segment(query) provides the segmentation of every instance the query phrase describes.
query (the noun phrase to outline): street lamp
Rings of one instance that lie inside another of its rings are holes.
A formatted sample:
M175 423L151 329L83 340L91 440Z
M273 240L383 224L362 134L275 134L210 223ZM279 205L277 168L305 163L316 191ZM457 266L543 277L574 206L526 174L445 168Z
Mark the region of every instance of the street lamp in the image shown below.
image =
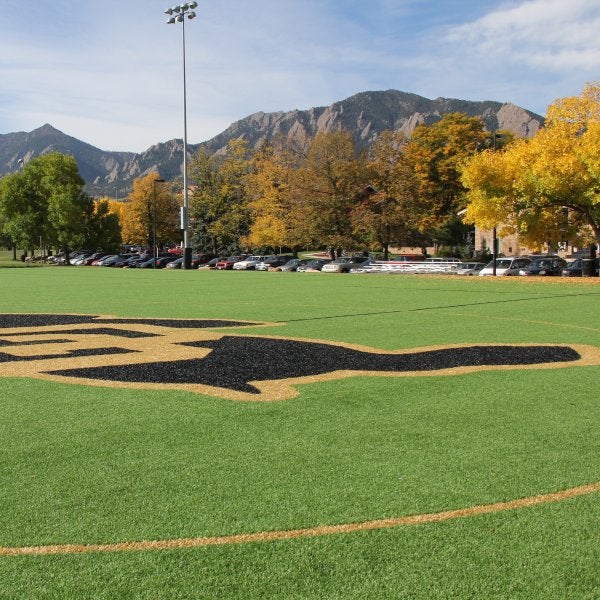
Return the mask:
M156 205L157 207L156 198L156 183L165 183L165 180L157 178L153 180L153 221L152 225L153 237L153 257L154 259L153 264L153 268L156 268L156 262L158 255L157 243L156 232Z
M187 132L186 87L185 35L185 17L192 20L196 15L193 9L197 8L197 2L193 1L173 6L163 12L170 16L166 24L174 24L179 21L182 25L183 73L183 114L184 126L183 149L183 192L184 196L183 207L181 213L181 226L183 230L183 240L184 250L182 267L185 269L190 269L192 252L189 241L189 210L187 176Z

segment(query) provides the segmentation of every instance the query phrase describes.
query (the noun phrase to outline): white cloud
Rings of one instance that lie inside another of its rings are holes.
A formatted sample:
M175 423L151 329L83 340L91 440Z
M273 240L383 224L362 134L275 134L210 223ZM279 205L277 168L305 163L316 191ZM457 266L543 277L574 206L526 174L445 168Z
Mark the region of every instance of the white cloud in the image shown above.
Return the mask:
M597 78L600 50L598 39L600 8L597 0L517 0L509 4L495 0L454 0L445 4L432 0L302 0L223 0L199 5L196 19L186 23L188 126L188 140L194 144L218 134L232 122L254 112L299 109L328 104L361 91L394 88L431 97L439 96L510 101L541 113L556 96L578 94L587 80ZM154 143L182 136L182 94L181 25L165 25L165 0L130 0L125 7L115 0L80 3L74 11L72 1L59 0L36 7L31 19L0 20L0 132L28 131L47 122L71 135L105 149L142 151Z
M560 72L569 69L583 69L590 72L600 66L600 6L596 0L532 0L519 5L499 9L473 22L456 27L449 31L446 39L449 43L465 45L471 51L487 53L495 62L503 61L520 62L536 68Z

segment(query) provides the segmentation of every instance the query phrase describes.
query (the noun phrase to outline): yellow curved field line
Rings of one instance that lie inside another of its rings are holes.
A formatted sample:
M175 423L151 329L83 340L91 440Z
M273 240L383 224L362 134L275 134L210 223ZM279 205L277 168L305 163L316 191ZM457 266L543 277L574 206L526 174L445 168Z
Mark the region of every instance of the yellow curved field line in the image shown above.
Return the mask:
M64 544L23 547L0 547L0 556L48 555L99 552L114 552L185 549L209 546L263 542L348 533L438 522L523 508L560 501L600 491L600 482L551 493L507 501L433 513L375 520L358 523L331 525L291 530L284 530L222 536L187 538L167 540L124 542L108 544Z

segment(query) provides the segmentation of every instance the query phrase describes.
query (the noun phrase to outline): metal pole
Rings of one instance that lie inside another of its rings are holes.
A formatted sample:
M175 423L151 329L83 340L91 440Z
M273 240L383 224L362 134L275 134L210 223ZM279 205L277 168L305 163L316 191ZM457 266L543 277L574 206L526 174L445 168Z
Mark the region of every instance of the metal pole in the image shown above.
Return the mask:
M182 36L183 58L183 111L184 127L183 150L183 212L182 216L183 232L184 258L182 267L185 269L191 269L191 255L192 253L189 241L189 207L188 192L187 169L187 113L186 90L186 63L185 40L185 17L182 21Z
M156 267L157 252L156 237L156 179L153 182L153 260L153 269L157 268Z
M183 231L183 262L182 267L185 269L191 269L191 264L192 250L190 245L189 234L189 209L187 167L187 110L186 87L186 59L185 36L185 18L193 19L196 15L193 11L197 6L197 2L194 1L171 7L164 11L170 17L167 23L172 24L178 22L182 22L182 47L183 69L183 118L184 122L183 143L183 205L181 213L181 227Z
M496 276L496 271L497 253L498 255L497 248L498 244L497 243L497 230L495 226L493 229L493 276ZM497 148L497 133L494 128L493 135L493 148L495 152Z
M493 246L493 276L496 276L496 272L497 252L497 231L495 226L493 229L493 236L492 240Z
M153 258L154 256L153 267L155 270L156 266L156 261L158 257L157 245L156 230L156 183L162 183L166 180L162 179L154 179L153 182Z

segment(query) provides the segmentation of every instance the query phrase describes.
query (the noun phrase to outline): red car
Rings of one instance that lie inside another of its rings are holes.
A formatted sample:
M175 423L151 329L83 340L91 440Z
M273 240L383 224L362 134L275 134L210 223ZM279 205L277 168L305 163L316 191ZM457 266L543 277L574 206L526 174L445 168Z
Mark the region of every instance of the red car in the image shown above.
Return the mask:
M223 260L220 260L216 265L216 269L221 270L232 270L235 263L246 259L248 255L234 255L236 256L231 256Z

